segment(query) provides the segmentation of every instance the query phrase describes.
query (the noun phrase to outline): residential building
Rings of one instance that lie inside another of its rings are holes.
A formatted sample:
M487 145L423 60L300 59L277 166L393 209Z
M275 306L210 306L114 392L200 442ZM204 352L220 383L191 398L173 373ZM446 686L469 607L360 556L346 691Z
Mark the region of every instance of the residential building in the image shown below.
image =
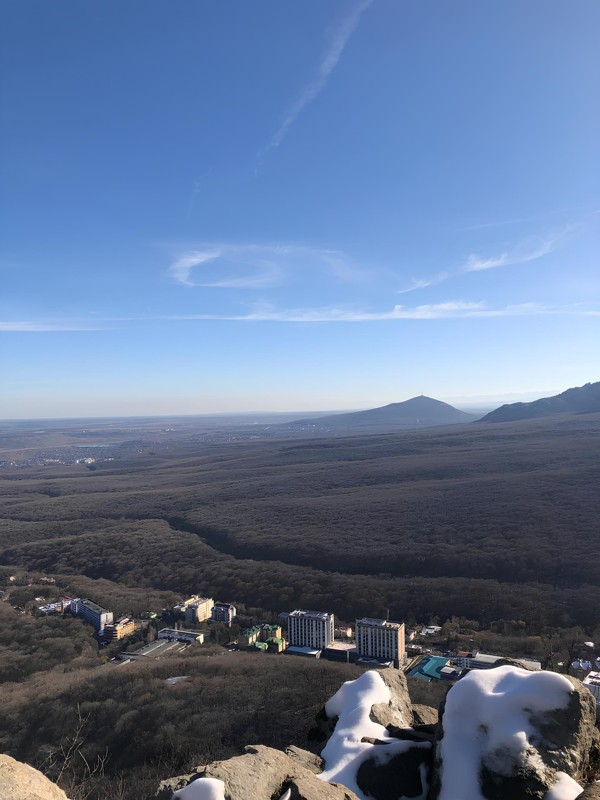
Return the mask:
M583 685L591 692L595 699L598 708L600 705L600 672L596 671L592 671L585 677L583 681Z
M491 655L480 653L476 651L458 651L456 658L453 659L456 663L458 667L465 669L486 669L493 668L502 657L498 655Z
M186 622L195 623L199 623L204 622L211 618L212 610L214 606L214 600L211 598L198 597L194 602L187 605L185 609L185 616Z
M277 640L286 641L282 639L282 628L278 625L272 625L265 624L261 625L256 625L242 631L238 638L238 645L241 647L250 647L257 643L264 643L273 640Z
M113 622L113 612L107 610L92 601L87 599L77 598L71 602L71 609L74 614L83 618L95 627L97 631L103 630L105 626Z
M280 637L270 637L265 641L268 647L268 651L275 653L282 653L286 646L286 640Z
M326 612L302 610L295 610L288 615L288 636L290 646L295 647L318 649L326 648L334 639L334 615Z
M233 605L228 603L216 602L212 609L212 619L216 622L220 622L230 627L232 623L233 619L236 615L236 607Z
M359 657L369 657L389 661L393 661L398 665L405 661L405 627L404 623L391 622L383 619L363 618L356 620L356 644Z
M122 639L134 633L135 631L135 625L134 620L127 618L123 618L114 623L112 623L105 626L104 631L104 637L113 641Z
M241 632L238 638L238 645L241 647L248 647L259 641L260 633L261 631L260 626L253 626L250 628L246 629Z

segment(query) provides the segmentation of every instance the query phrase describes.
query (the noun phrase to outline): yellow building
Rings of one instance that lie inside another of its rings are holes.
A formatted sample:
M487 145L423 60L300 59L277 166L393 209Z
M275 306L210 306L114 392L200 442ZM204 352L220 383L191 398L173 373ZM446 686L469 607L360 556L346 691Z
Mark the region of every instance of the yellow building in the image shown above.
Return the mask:
M119 640L134 633L135 631L135 624L133 620L128 618L124 618L113 624L106 625L104 629L104 636L112 641L113 640Z
M211 618L214 601L212 598L198 597L193 603L188 605L185 610L185 618L187 622L197 623L198 622L204 622Z

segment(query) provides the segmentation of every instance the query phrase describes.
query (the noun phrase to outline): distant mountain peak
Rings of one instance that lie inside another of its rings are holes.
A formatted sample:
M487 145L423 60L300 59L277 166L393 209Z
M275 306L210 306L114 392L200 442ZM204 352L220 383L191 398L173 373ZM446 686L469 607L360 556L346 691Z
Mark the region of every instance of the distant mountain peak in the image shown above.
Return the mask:
M330 430L354 429L393 430L449 425L470 422L477 419L476 415L463 412L446 403L422 394L404 401L392 403L379 407L362 411L342 413L315 418L298 420L291 424L295 428L309 426L325 431Z

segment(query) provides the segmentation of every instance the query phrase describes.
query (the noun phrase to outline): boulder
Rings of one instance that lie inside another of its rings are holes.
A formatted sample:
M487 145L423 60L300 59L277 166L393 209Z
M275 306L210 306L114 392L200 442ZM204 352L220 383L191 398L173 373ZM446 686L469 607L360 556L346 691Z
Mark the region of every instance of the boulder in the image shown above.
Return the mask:
M426 800L429 786L429 775L432 765L433 755L430 743L416 743L405 741L403 749L399 753L396 745L393 749L397 751L389 756L386 750L390 749L384 745L374 750L373 756L363 761L358 769L356 779L358 787L366 796L379 800L397 800L401 798L408 800Z
M369 715L371 720L387 728L411 728L413 724L413 711L408 691L406 678L403 672L393 669L376 670L391 693L389 702L373 704ZM320 753L333 733L337 722L336 717L329 717L324 709L317 715L315 724L308 734L308 741L307 745L312 750Z
M0 755L0 800L67 800L65 793L40 772L29 765L20 762L7 755Z
M378 672L390 691L391 696L388 703L373 704L370 715L371 719L387 728L392 725L402 728L409 728L413 726L413 711L408 690L406 677L403 672L393 669L386 669Z
M600 800L600 782L596 782L585 788L584 792L577 797L576 800Z
M543 799L548 791L558 780L584 783L588 774L591 750L595 742L595 711L593 699L578 680L549 672L532 672L511 666L502 666L487 670L473 670L450 689L440 709L435 765L430 800L454 800L460 794L475 800L514 800L518 798Z
M251 797L255 800L277 800L288 793L286 799L293 800L359 800L351 790L336 784L331 784L320 781L312 771L301 765L298 761L282 752L268 747L258 745L246 747L245 755L231 758L225 761L218 761L201 768L188 779L186 786L200 778L213 778L223 782L226 800L247 800ZM174 800L186 800L186 789L178 788ZM163 794L166 787L162 784Z
M289 745L285 750L286 755L287 755L302 766L316 774L322 773L324 766L324 762L321 757L313 753L293 745Z
M414 724L413 722L414 727L427 726L436 726L439 720L439 714L438 709L428 706L420 704L413 704L412 709Z

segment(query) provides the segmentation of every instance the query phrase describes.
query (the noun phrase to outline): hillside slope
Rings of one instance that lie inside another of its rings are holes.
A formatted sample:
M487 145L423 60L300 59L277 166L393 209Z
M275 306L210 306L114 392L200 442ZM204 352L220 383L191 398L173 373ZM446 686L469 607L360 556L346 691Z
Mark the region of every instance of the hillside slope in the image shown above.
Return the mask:
M540 418L561 413L600 413L600 382L586 384L582 387L571 388L557 395L526 403L516 403L504 405L484 416L480 421L484 422L511 422L520 420Z

